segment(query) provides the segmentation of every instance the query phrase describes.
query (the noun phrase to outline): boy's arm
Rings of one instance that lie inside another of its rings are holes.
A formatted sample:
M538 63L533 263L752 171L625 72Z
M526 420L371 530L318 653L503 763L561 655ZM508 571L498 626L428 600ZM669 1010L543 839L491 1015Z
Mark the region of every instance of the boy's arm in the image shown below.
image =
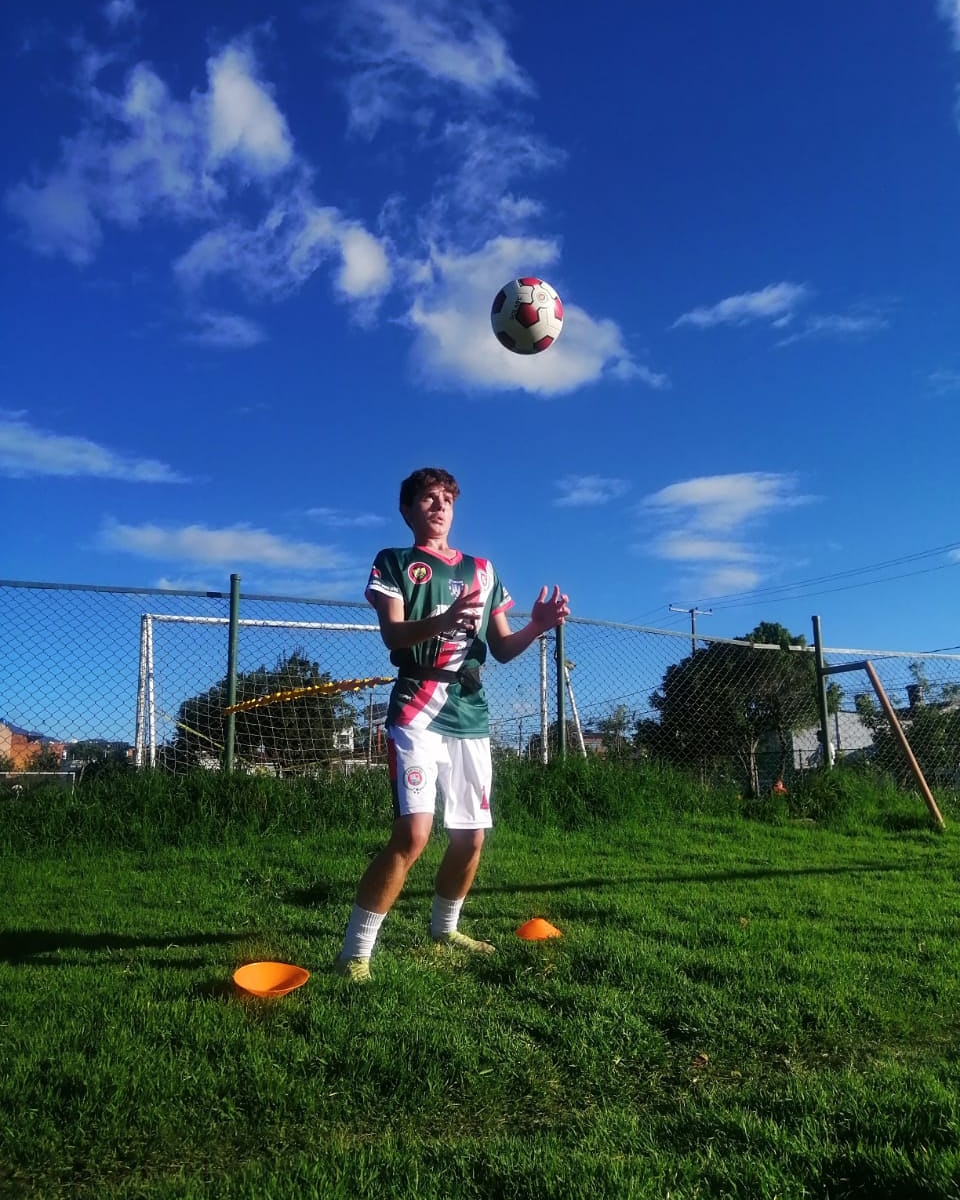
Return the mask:
M442 613L415 621L404 620L403 599L378 592L370 592L370 602L377 613L382 640L389 651L407 649L434 638L458 631L475 628L480 618L480 608L477 602L477 593L463 593Z
M544 586L532 607L530 621L521 630L511 631L505 612L498 612L491 617L487 631L487 642L492 655L498 662L505 663L516 657L529 647L540 635L561 624L570 612L568 595L560 593L559 587L555 586L553 595L548 598L548 588Z

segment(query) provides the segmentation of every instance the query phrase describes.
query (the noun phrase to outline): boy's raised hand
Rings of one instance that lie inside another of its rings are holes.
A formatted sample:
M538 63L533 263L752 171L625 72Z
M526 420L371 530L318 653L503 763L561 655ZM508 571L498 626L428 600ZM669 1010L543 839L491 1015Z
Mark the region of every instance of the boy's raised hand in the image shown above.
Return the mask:
M548 586L543 586L537 599L532 606L531 615L531 623L543 633L558 626L570 615L569 598L567 594L561 594L559 586L555 585L552 596L548 596Z

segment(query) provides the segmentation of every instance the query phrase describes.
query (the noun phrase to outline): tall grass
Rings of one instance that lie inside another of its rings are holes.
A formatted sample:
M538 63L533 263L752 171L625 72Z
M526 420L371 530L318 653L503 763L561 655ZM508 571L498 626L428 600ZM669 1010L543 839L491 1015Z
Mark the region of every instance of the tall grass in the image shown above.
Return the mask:
M353 828L382 828L392 811L389 784L383 769L291 780L236 774L229 777L203 770L181 775L116 768L83 779L72 793L50 784L1 800L0 848L87 843L141 849L235 840L279 830L296 831ZM666 765L626 762L591 756L543 765L507 758L496 765L495 802L498 818L514 829L533 832L545 828L575 830L595 824L695 814L758 820L774 824L804 818L838 830L928 828L931 822L919 794L898 790L890 779L850 769L808 774L786 795L744 801L733 785L715 786ZM960 811L955 793L938 797L945 816Z

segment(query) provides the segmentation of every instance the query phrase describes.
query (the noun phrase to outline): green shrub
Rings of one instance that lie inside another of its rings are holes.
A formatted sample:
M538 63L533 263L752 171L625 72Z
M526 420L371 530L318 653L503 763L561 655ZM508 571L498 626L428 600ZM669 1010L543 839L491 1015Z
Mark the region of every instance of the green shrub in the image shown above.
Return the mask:
M891 831L921 830L932 828L932 819L919 792L898 788L890 776L869 767L839 765L831 771L808 772L796 780L789 795L789 807L791 816L812 819L831 828L853 832L876 827Z

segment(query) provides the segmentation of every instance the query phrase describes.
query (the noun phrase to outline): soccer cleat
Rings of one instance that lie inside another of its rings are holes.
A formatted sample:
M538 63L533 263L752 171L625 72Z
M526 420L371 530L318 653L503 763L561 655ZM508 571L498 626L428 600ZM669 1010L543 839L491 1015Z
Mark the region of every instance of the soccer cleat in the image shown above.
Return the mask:
M475 953L488 955L495 953L495 947L490 943L472 938L457 930L439 936L434 939L438 946L443 946Z
M350 957L348 958L338 958L334 964L334 971L352 983L361 983L371 981L370 958Z

